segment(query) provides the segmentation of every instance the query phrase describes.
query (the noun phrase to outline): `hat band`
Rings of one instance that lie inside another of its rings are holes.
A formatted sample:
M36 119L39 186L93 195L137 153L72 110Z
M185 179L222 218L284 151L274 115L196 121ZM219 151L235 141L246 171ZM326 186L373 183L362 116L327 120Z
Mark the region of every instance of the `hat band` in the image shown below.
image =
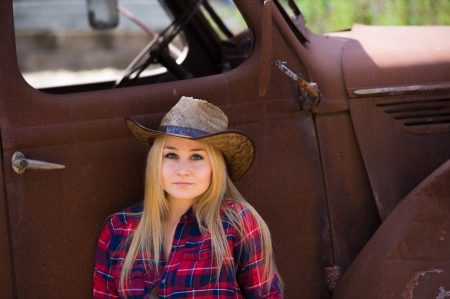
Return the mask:
M157 130L163 133L173 134L186 136L193 137L200 137L209 134L209 133L204 131L186 127L172 126L160 126Z

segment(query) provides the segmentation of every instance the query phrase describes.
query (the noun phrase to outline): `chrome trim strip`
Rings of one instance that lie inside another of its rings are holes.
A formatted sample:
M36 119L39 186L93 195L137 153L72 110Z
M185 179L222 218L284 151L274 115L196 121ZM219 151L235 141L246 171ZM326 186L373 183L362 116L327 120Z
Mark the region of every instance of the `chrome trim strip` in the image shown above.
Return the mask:
M368 96L369 95L398 95L410 93L424 93L446 91L450 91L450 83L444 83L442 84L418 85L404 86L390 87L374 88L362 89L358 89L353 92L356 95Z

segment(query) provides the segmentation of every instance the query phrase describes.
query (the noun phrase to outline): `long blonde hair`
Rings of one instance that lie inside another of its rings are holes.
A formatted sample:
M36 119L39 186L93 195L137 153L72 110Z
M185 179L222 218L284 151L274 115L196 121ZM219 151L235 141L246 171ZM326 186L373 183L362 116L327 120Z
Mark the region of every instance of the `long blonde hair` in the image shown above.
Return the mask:
M261 242L265 255L263 277L266 282L269 290L272 277L276 271L270 234L267 225L258 213L242 196L236 188L227 174L225 161L221 152L212 146L203 143L210 160L212 171L211 183L208 189L194 200L193 209L202 234L209 232L211 236L212 249L219 273L224 265L230 265L233 259L227 241L223 226L223 220L220 214L220 209L224 211L227 219L243 238L247 236L242 219L238 211L231 209L223 202L226 198L242 205L249 210L256 220L261 232ZM163 150L166 140L166 135L161 135L155 139L147 158L144 201L144 206L140 222L136 230L129 241L129 247L128 252L123 264L122 271L120 275L120 289L124 290L125 283L129 278L134 263L139 253L144 258L150 252L153 260L143 259L147 267L152 271L158 272L159 259L163 242L164 224L169 218L170 208L169 203L166 199L162 183L162 168ZM251 255L253 249L250 242L244 242ZM280 279L278 287L282 287Z

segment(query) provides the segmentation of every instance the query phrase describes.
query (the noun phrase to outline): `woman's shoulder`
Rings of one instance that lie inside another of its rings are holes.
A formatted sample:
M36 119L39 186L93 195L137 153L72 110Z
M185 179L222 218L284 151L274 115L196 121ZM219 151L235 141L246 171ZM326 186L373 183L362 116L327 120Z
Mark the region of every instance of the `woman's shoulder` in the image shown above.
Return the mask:
M257 225L257 222L255 216L256 211L254 209L250 204L244 203L229 199L224 200L225 208L227 212L222 209L221 213L225 222L232 220L229 218L240 218L242 223L246 224L251 224L252 226Z
M257 218L255 214L256 212L252 206L246 202L240 202L232 200L226 199L224 203L229 212L223 212L223 220L225 228L229 228L233 230L237 236L237 244L242 239L250 240L256 236L260 235L260 229L259 224Z
M122 231L125 229L132 229L136 227L139 223L143 210L143 204L142 202L127 208L119 212L112 215L108 222L111 230L115 231L120 230L118 231Z
M231 199L225 199L224 202L226 208L234 211L238 213L242 216L247 215L245 214L251 213L247 206L242 203L235 201Z
M134 233L139 223L142 212L143 211L142 204L138 204L122 211L114 214L108 219L99 237L99 241L98 243L100 247L113 252L120 248L123 240L125 240Z

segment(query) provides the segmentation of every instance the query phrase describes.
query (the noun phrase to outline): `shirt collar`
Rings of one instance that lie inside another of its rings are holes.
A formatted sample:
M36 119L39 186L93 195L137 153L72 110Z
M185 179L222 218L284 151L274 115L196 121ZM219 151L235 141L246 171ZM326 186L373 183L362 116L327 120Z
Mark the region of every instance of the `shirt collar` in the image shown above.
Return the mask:
M180 222L184 222L190 219L194 219L195 217L195 212L194 214L193 209L191 206L188 211L180 217Z

